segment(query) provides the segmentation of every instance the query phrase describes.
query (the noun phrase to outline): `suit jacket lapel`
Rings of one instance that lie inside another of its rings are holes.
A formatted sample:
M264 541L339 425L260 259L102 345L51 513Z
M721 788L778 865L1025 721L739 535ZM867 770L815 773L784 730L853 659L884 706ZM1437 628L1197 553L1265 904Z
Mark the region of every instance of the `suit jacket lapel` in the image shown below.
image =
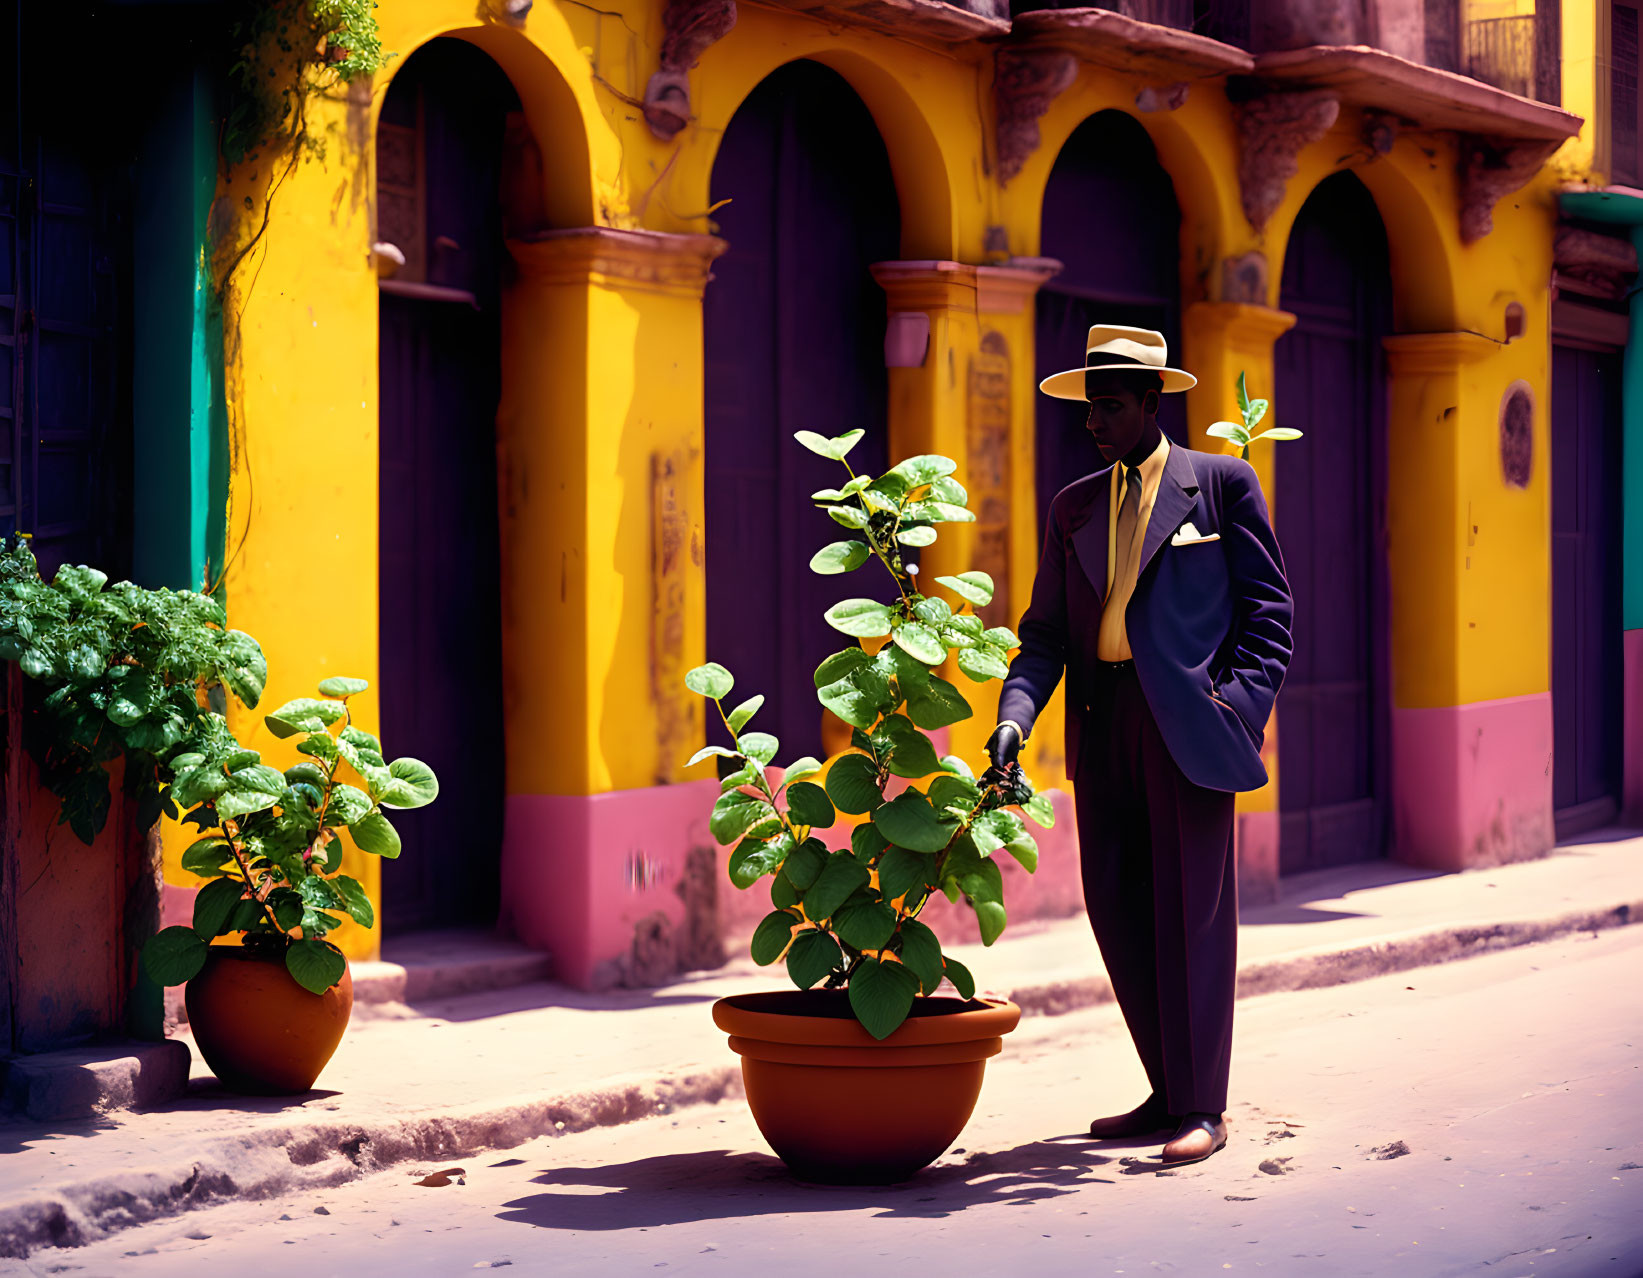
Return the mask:
M1199 489L1188 449L1172 443L1166 457L1164 470L1145 533L1137 575L1137 581L1166 539L1174 534L1192 510Z
M1098 601L1104 603L1107 590L1107 561L1108 557L1111 469L1098 473L1103 477L1102 482L1092 485L1092 499L1084 513L1084 521L1073 530L1070 537L1083 571L1095 592Z

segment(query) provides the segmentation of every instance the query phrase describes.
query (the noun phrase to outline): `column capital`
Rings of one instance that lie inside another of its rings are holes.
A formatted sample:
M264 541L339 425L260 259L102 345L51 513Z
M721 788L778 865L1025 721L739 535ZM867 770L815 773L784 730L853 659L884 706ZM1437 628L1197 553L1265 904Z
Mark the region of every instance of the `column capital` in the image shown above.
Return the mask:
M957 309L974 312L977 304L978 279L976 266L953 261L935 260L899 260L874 263L869 267L875 279L885 291L891 311L922 311Z
M1063 269L1063 262L1050 258L1014 257L1000 264L977 266L977 307L981 314L1020 314L1027 310L1040 286Z
M507 246L525 278L541 284L601 284L607 286L699 298L711 275L711 264L729 245L716 236L594 226L543 231L507 241Z
M1383 346L1388 355L1390 371L1397 374L1446 373L1483 359L1496 351L1501 344L1478 333L1465 331L1395 334L1383 339Z
M1187 306L1184 318L1188 327L1201 334L1235 342L1246 349L1256 341L1270 345L1294 327L1298 319L1294 314L1256 303L1223 301L1219 302L1199 301Z

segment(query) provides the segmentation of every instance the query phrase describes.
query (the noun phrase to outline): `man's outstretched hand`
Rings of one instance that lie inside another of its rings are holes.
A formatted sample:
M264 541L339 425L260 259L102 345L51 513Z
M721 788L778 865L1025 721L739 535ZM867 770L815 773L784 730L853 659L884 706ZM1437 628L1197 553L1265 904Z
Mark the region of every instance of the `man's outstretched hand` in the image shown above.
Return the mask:
M978 785L985 791L993 787L998 787L999 797L1004 803L1021 803L1032 797L1033 790L1020 765L1018 758L1022 743L1020 731L1014 724L1000 724L985 745L992 764L979 779Z

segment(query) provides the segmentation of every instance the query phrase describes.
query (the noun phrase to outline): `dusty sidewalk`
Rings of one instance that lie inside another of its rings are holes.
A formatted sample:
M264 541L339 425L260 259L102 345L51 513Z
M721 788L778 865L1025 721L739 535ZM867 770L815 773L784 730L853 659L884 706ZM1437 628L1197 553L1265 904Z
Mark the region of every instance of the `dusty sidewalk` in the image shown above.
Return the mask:
M197 1060L191 1096L172 1106L53 1127L0 1125L0 1255L20 1255L42 1245L73 1245L115 1230L226 1198L253 1198L339 1184L404 1160L443 1161L521 1144L541 1135L617 1124L735 1093L739 1068L707 1014L710 1001L727 993L782 984L745 961L656 990L586 996L549 982L377 1010L353 1028L313 1094L288 1102L229 1096L215 1088ZM1643 917L1643 837L1570 846L1540 862L1456 875L1432 876L1384 861L1285 881L1286 900L1247 913L1241 935L1241 983L1246 994L1331 985L1571 933L1623 925ZM975 945L958 951L985 989L1015 997L1029 1013L1062 1013L1101 1002L1106 994L1095 948L1081 917L1027 930L988 952Z

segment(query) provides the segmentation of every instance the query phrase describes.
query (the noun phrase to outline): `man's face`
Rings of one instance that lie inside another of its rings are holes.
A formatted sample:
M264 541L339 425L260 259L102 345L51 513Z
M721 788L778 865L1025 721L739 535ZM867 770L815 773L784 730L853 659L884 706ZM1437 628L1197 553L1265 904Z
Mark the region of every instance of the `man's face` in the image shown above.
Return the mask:
M1159 407L1159 394L1151 388L1138 393L1133 375L1111 369L1086 373L1086 396L1090 403L1087 428L1106 462L1110 464L1129 454L1142 439L1148 420L1155 417Z

